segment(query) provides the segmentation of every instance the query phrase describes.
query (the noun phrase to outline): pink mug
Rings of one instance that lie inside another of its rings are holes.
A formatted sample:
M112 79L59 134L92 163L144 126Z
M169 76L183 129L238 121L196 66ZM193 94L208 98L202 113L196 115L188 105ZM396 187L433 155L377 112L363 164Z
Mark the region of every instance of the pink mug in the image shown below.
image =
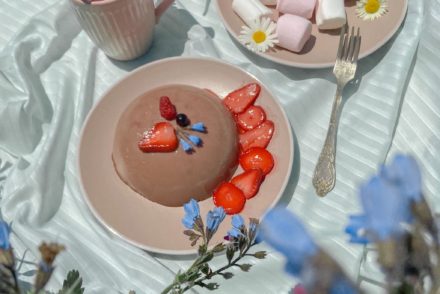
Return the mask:
M138 57L145 53L150 48L154 34L154 27L160 17L165 11L175 0L162 0L159 5L155 8L153 0L105 0L93 1L88 4L80 0L70 0L76 14L78 20L81 26L95 44L108 56L117 60L130 60Z

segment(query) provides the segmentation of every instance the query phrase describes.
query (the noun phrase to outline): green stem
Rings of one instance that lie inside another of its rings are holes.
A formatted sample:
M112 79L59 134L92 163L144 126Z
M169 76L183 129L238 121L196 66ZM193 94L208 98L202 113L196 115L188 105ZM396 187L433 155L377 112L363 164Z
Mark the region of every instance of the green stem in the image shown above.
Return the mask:
M248 245L244 251L236 258L231 262L226 265L207 275L197 280L191 285L187 285L183 290L183 292L184 292L190 289L195 285L199 285L203 284L203 281L210 279L214 276L219 274L225 270L231 267L235 266L240 259L245 256L248 251L255 243Z

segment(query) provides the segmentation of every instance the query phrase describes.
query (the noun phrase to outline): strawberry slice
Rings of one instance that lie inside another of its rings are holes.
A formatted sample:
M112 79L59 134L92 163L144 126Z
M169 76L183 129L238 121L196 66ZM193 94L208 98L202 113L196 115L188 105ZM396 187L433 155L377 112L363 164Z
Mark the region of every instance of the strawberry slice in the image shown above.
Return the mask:
M239 135L239 140L241 148L243 152L253 147L259 147L266 148L270 141L272 137L274 130L274 124L271 120L267 120L261 124L257 127L251 130Z
M219 186L213 194L213 201L216 206L222 206L227 214L236 214L242 211L246 202L246 198L244 194L241 190L231 183L225 182Z
M231 183L241 190L242 190L246 199L250 199L256 195L263 180L263 174L261 170L259 169L253 169L244 172L232 178Z
M233 113L241 113L247 109L251 105L252 105L259 95L261 88L257 83L251 83L246 85L241 88L229 93L223 101L224 105Z
M265 112L262 107L252 105L247 108L244 112L238 115L236 120L241 129L247 130L251 130L262 124L266 119L266 115Z
M250 149L244 153L239 157L239 162L242 168L246 171L257 169L260 169L263 174L266 175L271 171L274 165L274 161L273 157L270 152L263 148L259 147L255 147Z
M138 142L138 146L141 151L146 152L171 152L177 149L178 142L174 127L170 123L166 122L159 122L154 125L151 129L144 133L143 138Z

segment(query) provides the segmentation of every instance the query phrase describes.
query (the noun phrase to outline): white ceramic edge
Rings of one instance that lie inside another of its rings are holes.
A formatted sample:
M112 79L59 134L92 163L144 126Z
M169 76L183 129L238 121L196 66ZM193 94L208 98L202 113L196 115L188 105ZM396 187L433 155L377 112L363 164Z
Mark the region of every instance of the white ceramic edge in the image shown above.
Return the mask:
M125 236L106 223L104 219L99 214L95 209L88 197L83 184L81 170L80 166L81 150L83 139L83 134L91 116L94 111L102 102L104 97L125 79L138 72L144 70L148 67L169 61L186 59L187 60L203 60L218 63L225 64L243 72L254 79L259 82L262 87L269 93L281 111L283 119L287 122L287 130L289 142L291 142L289 150L289 167L280 191L261 218L272 208L277 205L285 190L291 175L294 157L294 140L292 132L292 127L283 107L268 88L258 79L253 75L233 64L212 58L202 57L171 57L169 58L161 59L144 65L130 72L119 79L107 90L102 94L100 100L92 107L83 123L80 134L80 138L78 146L78 153L76 161L79 178L80 190L82 193L82 197L95 218L108 230L113 234L130 244L142 249L150 252L168 255L189 255L198 253L196 249L186 250L166 250L141 244Z
M240 42L230 26L225 20L223 16L220 12L219 6L218 2L223 0L216 0L215 3L216 5L217 13L220 17L229 34L243 47L250 52L259 56L263 58L274 62L283 65L301 68L310 69L317 69L328 68L334 66L334 62L313 64L303 63L290 62L283 59L278 58L259 52L255 52L250 50L244 45ZM401 16L399 20L399 25L394 28L384 39L383 42L378 42L376 46L369 50L359 55L359 60L373 53L389 41L392 37L398 30L400 28L407 13L408 7L408 0L404 0L405 9Z

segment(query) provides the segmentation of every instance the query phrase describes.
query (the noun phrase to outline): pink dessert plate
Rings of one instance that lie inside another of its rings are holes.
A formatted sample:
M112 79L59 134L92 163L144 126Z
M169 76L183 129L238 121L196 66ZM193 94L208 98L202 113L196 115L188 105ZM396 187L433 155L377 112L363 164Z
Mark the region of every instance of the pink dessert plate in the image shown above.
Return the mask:
M272 50L262 53L254 53L262 57L277 63L289 66L304 68L323 68L330 67L334 65L337 50L339 42L339 29L335 30L319 30L312 16L313 29L311 37L300 53L294 53L277 46ZM373 21L360 19L356 14L356 0L345 0L347 20L349 26L359 27L361 32L362 40L359 57L362 58L367 56L375 51L385 44L398 30L405 17L407 9L408 0L394 0L388 1L388 13ZM216 0L217 5L217 9L226 28L232 37L239 43L238 38L241 28L245 24L233 10L232 5L233 0Z
M83 128L80 142L78 164L83 193L88 204L96 218L113 233L132 244L149 251L164 254L191 254L196 252L196 248L191 247L187 237L182 233L184 228L181 222L185 212L182 207L166 207L142 197L122 182L115 171L111 157L116 126L121 114L134 99L153 89L170 84L180 84L209 89L221 97L249 82L257 82L263 87L256 104L265 108L268 118L274 122L275 130L272 140L267 149L274 155L275 167L262 184L259 193L247 203L241 214L245 219L252 217L259 218L280 199L289 179L293 162L293 136L289 122L281 106L264 85L254 77L237 67L217 60L200 58L177 58L165 59L145 65L130 73L108 90L90 113ZM212 243L221 242L230 226L230 217L226 217ZM205 220L208 211L214 207L212 197L200 202L201 214Z

